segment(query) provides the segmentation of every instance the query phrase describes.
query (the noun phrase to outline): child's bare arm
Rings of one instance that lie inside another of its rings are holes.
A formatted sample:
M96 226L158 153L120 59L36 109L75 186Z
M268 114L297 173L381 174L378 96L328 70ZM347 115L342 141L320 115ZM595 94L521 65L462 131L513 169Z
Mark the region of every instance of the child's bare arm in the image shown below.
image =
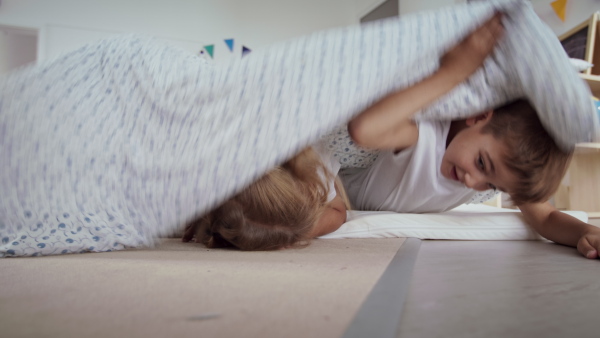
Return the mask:
M411 87L390 94L366 110L349 122L348 127L349 132L354 141L363 147L381 149L401 149L415 144L418 137L418 131L412 118L414 114L448 92L471 75L482 65L484 60L492 51L496 43L503 33L500 14L497 14L472 33L458 45L451 50L442 58L440 68L436 73Z
M591 225L583 222L567 214L561 212L554 208L550 203L535 203L519 206L527 222L542 236L557 243L577 248L582 255L588 258L594 259L599 257L600 247L600 228Z

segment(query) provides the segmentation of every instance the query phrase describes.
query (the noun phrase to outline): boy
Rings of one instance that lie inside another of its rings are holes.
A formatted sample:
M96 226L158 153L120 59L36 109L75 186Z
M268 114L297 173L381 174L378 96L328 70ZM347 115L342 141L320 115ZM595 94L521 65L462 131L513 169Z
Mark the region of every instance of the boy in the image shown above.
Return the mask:
M341 176L351 201L357 209L386 210L401 212L430 212L447 210L466 202L473 196L473 191L496 189L507 192L523 214L527 222L542 236L557 243L576 247L581 254L590 259L598 258L600 247L600 229L558 211L547 201L556 190L566 170L571 154L562 153L545 131L535 113L527 102L520 100L494 111L490 111L465 120L446 122L421 122L418 126L412 119L415 113L452 89L478 69L503 33L500 15L496 15L443 57L438 71L414 86L391 94L363 112L348 124L348 130L353 140L362 147L386 150L369 169L341 172ZM419 155L425 157L420 168L407 168L405 163L418 160ZM428 143L428 152L419 153L421 143ZM406 188L406 184L413 184L414 189Z

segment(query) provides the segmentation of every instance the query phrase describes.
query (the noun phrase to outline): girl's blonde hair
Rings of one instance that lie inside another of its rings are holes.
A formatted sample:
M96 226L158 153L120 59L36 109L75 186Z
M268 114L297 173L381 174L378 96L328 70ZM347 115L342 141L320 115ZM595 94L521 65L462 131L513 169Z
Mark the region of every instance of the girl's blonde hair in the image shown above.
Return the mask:
M324 210L329 190L320 175L322 172L328 180L332 178L332 174L328 172L318 156L311 148L307 148L290 160L272 170L241 192L198 220L191 223L187 226L183 241L190 241L195 235L195 241L204 244L210 248L232 246L242 250L271 250L298 245L304 246L309 243L311 231ZM337 189L344 189L338 185Z

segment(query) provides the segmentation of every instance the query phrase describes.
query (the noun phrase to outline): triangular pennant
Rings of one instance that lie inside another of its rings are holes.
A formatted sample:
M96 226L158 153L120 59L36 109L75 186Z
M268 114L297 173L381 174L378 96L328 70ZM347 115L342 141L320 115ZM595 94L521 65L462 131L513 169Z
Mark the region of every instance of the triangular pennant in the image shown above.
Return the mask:
M566 10L567 0L557 0L553 2L552 1L551 5L554 10L559 18L564 22L566 17Z
M250 53L251 51L251 49L250 49L245 46L243 46L242 51L242 57L243 57Z
M231 52L233 52L234 46L234 39L225 39L224 41L227 45Z
M211 58L214 58L214 45L208 45L204 46L205 47L203 48L207 51Z

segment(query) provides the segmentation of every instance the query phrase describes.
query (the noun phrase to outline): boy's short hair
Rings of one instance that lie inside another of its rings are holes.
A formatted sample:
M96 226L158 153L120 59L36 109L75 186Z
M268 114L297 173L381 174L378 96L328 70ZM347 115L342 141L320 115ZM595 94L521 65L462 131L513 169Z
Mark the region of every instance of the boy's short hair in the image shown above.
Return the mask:
M520 99L497 108L494 112L489 122L482 128L482 132L491 134L497 139L502 141L506 147L506 152L503 157L504 163L507 167L517 178L515 182L507 188L512 202L517 205L529 203L545 202L556 192L567 169L572 153L566 153L559 149L555 142L543 127L535 110L527 100Z

